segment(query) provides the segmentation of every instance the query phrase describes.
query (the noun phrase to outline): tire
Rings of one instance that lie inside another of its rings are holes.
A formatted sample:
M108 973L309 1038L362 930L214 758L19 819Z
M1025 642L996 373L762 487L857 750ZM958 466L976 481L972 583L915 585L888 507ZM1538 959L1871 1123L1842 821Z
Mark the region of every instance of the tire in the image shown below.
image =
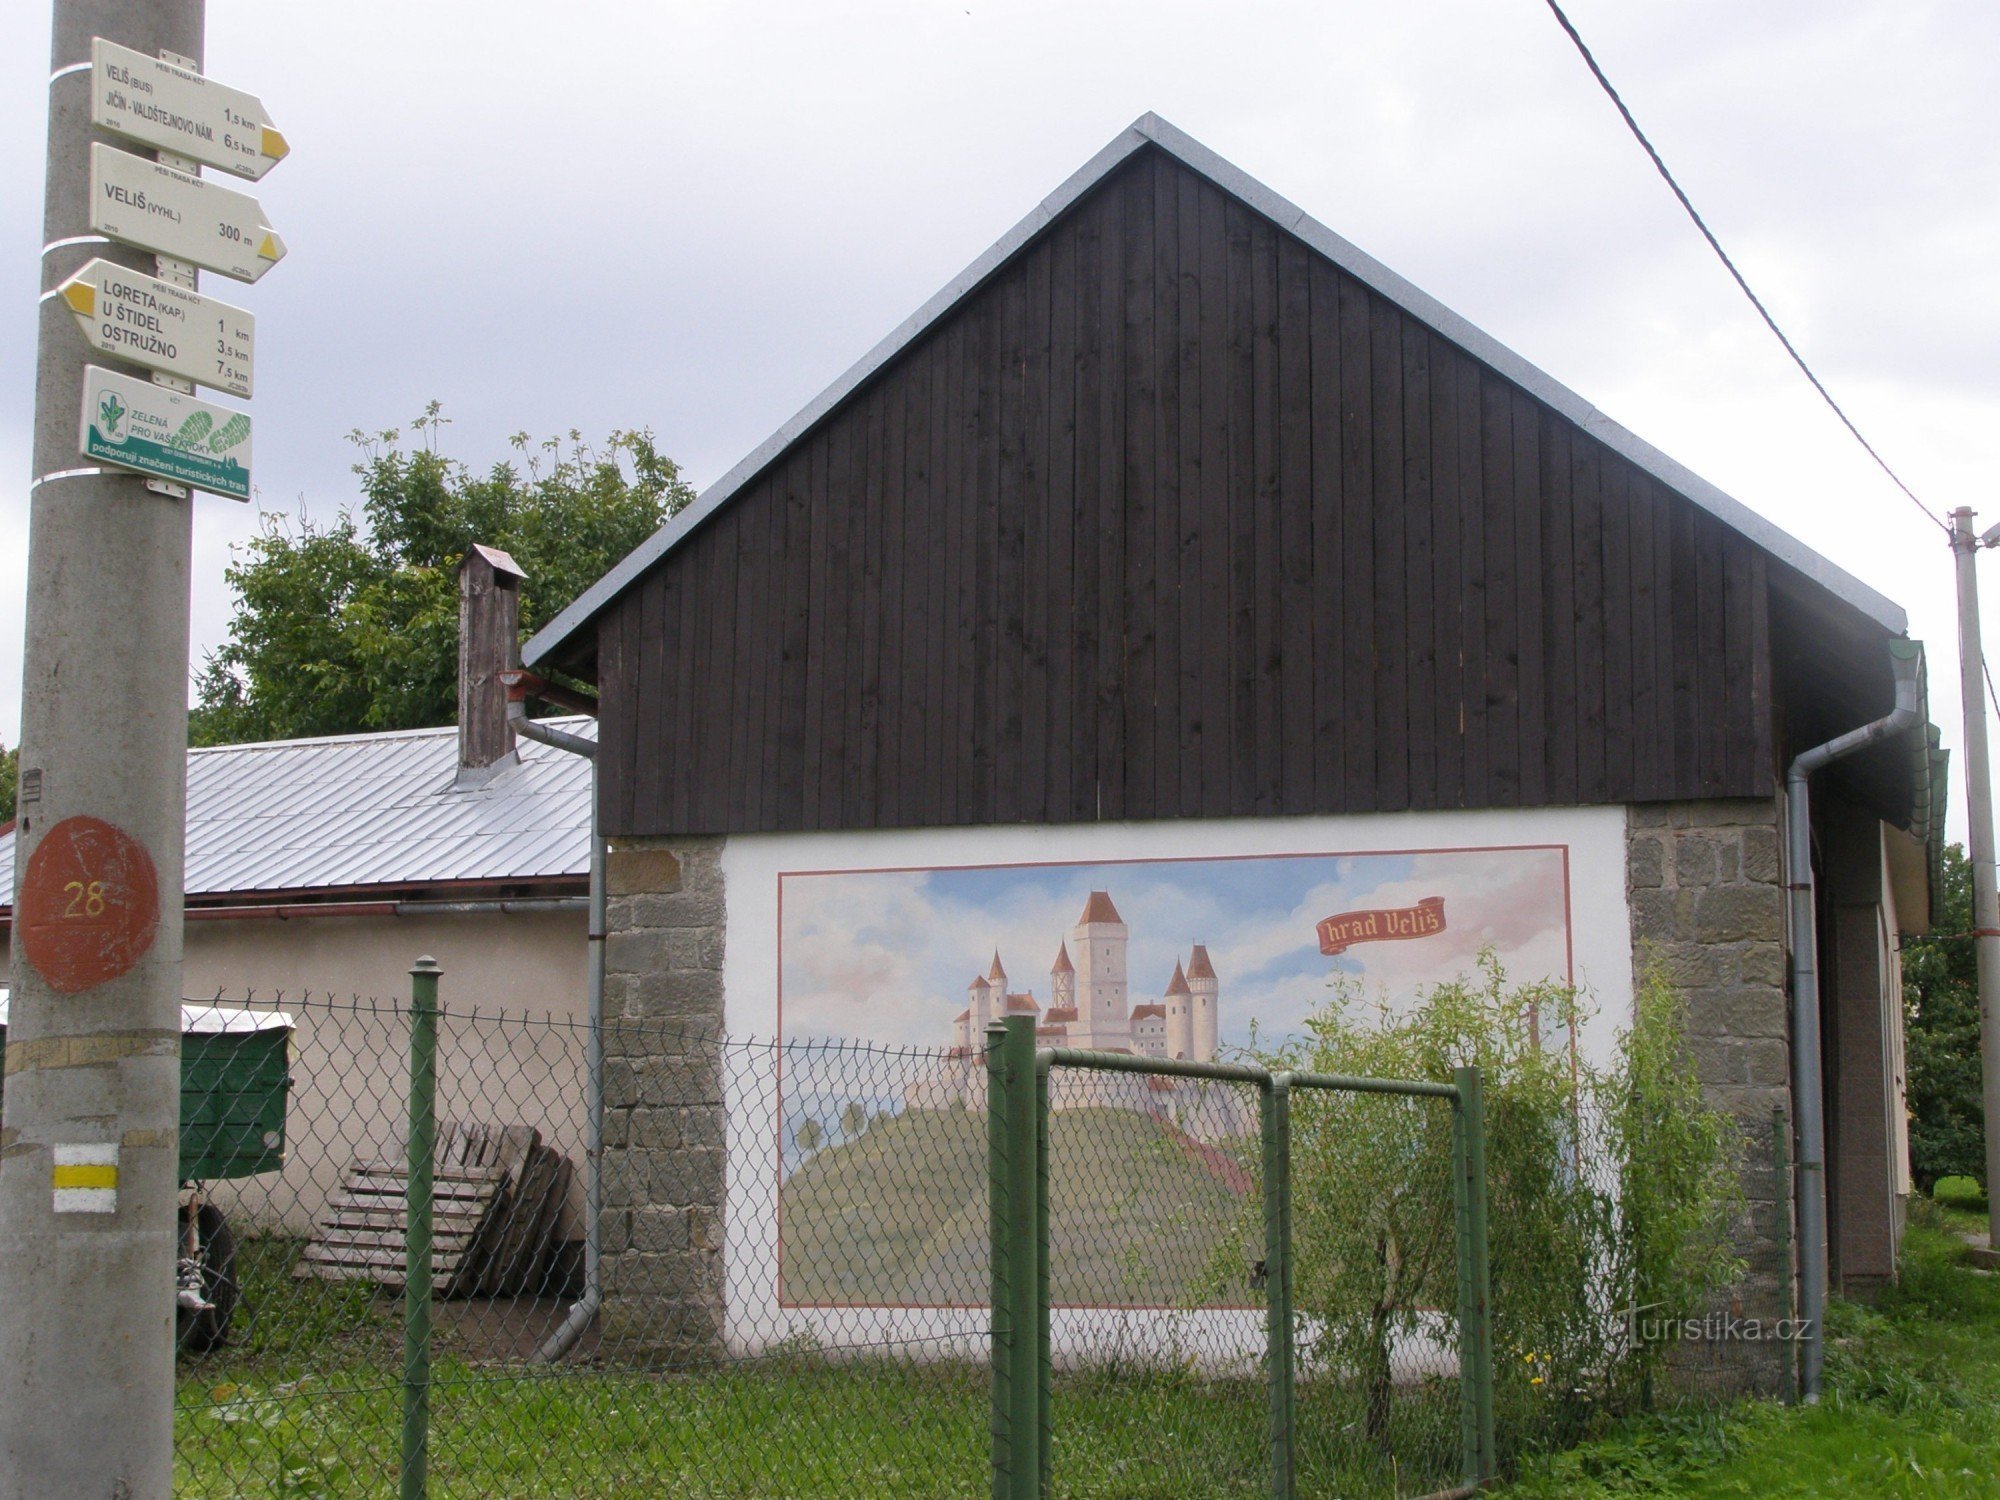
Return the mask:
M236 1250L233 1234L221 1210L211 1204L200 1205L195 1222L197 1252L203 1295L212 1306L199 1312L182 1309L177 1312L177 1344L182 1352L202 1355L225 1343L240 1291L234 1275ZM189 1208L181 1208L180 1223L184 1234Z

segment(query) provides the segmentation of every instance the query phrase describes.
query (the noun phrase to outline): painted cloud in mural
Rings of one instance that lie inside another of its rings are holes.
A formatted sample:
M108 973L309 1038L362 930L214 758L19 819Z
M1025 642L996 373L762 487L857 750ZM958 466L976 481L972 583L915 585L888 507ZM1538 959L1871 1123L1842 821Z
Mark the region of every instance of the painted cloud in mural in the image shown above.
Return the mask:
M1195 944L1204 944L1221 983L1220 1028L1224 1047L1247 1040L1253 1019L1266 1038L1294 1032L1345 977L1366 994L1400 1007L1427 986L1469 972L1489 946L1517 980L1569 977L1567 852L1560 847L1509 848L784 875L781 893L781 1028L787 1037L849 1037L913 1046L947 1046L972 980L985 977L997 952L1013 993L1028 993L1045 1010L1051 998L1051 972L1094 890L1108 893L1129 931L1128 976L1132 1006L1158 1002ZM1411 908L1433 896L1444 901L1444 930L1420 937L1357 943L1333 958L1321 952L1316 924L1337 912Z

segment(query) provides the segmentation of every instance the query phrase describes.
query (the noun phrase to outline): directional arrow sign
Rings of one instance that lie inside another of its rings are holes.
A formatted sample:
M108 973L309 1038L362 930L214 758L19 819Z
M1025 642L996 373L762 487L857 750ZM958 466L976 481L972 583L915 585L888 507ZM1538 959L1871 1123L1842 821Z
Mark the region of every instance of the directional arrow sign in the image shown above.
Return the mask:
M286 253L255 198L96 142L91 145L91 228L97 232L166 256L191 262L243 281L255 282Z
M159 59L100 38L92 41L92 121L99 127L253 180L260 178L290 152L284 137L272 126L260 99Z
M86 341L94 349L247 398L253 394L254 318L250 313L160 279L95 258L60 288L60 295L75 314Z
M84 456L240 500L250 496L251 419L248 415L195 399L141 379L86 366L81 417L80 450Z

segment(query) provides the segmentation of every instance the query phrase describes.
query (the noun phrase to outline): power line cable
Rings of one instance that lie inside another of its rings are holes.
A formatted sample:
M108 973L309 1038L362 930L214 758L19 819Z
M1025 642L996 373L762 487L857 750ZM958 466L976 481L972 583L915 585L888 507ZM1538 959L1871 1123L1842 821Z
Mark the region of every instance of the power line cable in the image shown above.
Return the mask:
M1861 432L1792 343L1700 215L1634 117L1557 0L1545 0L1560 26L1571 40L1591 72L1684 210L1790 357L1841 422L1894 485L1914 504L1927 520L1950 536L1952 528L1931 512Z

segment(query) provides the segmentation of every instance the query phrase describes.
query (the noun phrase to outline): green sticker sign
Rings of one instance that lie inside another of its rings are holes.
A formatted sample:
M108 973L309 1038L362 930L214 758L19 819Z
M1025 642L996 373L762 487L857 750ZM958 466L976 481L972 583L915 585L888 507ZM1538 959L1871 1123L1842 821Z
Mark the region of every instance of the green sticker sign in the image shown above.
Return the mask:
M81 423L80 449L83 456L243 501L250 499L251 419L247 414L223 408L145 381L92 366L86 368Z

